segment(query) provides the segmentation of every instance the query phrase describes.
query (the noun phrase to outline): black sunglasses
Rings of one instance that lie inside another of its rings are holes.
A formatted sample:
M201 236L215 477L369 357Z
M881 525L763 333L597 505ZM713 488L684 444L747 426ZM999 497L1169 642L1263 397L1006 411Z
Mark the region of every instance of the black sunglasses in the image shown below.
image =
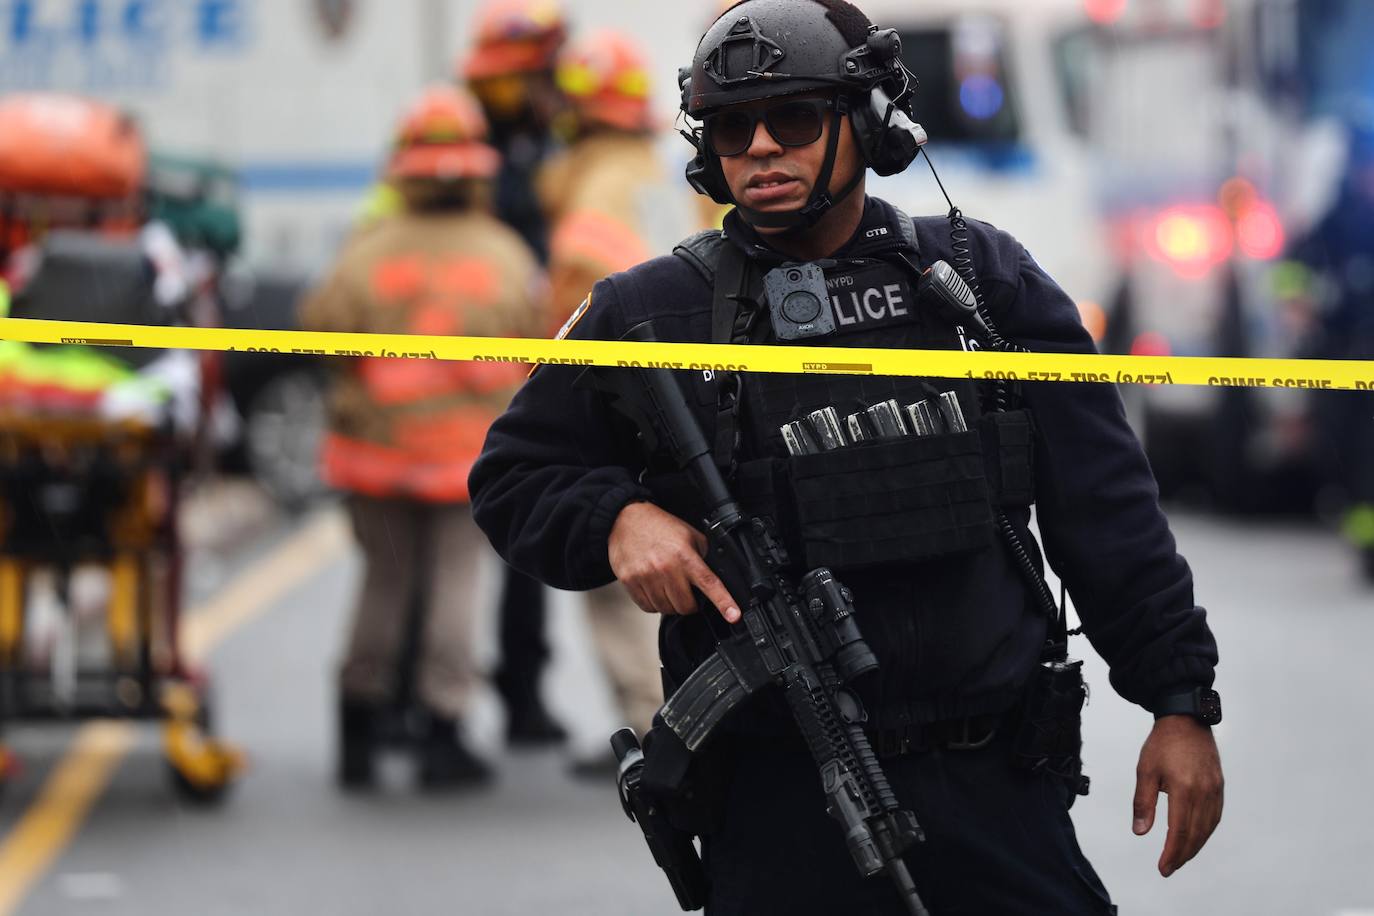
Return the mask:
M834 99L809 98L784 100L763 109L729 110L708 115L704 120L705 134L711 152L720 157L730 157L745 152L752 143L758 123L762 121L775 141L785 147L803 147L815 142L822 136L825 112L835 107Z

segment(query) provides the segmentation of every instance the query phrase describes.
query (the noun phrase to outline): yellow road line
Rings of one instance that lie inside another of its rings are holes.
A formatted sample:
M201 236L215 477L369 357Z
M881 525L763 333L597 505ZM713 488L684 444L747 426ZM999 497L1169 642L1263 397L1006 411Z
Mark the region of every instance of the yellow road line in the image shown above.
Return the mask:
M182 623L181 646L188 660L194 662L202 660L233 632L265 613L277 600L340 554L350 541L346 526L338 513L330 512L318 516L289 540L232 582L187 617Z
M91 809L108 785L121 761L135 744L136 726L128 721L94 721L81 726L66 753L43 785L38 797L0 845L0 916L13 913L71 842ZM234 631L267 612L276 602L340 555L348 542L346 527L337 511L319 515L268 556L246 569L212 599L192 611L183 619L182 644L189 661L201 660Z
M80 729L68 751L47 780L38 797L0 848L0 913L11 913L72 839L89 810L105 789L122 759L134 744L134 728L125 722L106 721L89 723Z

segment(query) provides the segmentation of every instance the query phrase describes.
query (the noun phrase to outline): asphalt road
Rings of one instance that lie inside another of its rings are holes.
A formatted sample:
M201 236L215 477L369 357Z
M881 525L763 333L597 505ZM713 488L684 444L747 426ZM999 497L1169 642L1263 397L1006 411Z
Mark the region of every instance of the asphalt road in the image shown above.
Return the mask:
M509 754L501 747L499 710L485 695L470 722L476 744L500 764L499 784L483 793L437 798L414 794L404 760L387 766L384 792L365 798L343 797L331 786L332 670L358 567L336 518L316 518L305 526L325 534L307 560L263 568L305 530L284 524L231 557L202 562L193 581L198 605L220 618L212 656L220 730L251 753L253 767L222 808L204 810L181 803L169 789L153 729L136 729L131 748L106 747L113 774L107 786L95 786L90 811L64 811L61 799L36 802L61 762L73 760L73 739L92 743L91 731L63 726L14 728L7 737L26 765L0 801L0 899L22 914L408 914L412 913L649 916L677 912L670 893L608 787L575 782L566 774L567 751ZM1217 731L1227 775L1227 808L1222 827L1198 859L1167 881L1155 872L1164 820L1143 840L1129 831L1135 759L1151 720L1112 694L1104 668L1085 646L1094 694L1087 712L1087 762L1094 790L1073 809L1082 844L1125 914L1241 914L1374 916L1374 789L1369 786L1374 739L1369 652L1374 645L1374 594L1358 586L1347 558L1329 535L1315 530L1226 522L1177 514L1174 526L1224 650L1219 684L1226 697L1226 721ZM590 661L582 619L574 600L561 595L553 611L559 655L550 677L551 701L585 746L598 746L615 724L605 687ZM52 844L52 862L33 853L40 841ZM276 575L276 587L242 588ZM237 610L223 606L226 592L236 595Z

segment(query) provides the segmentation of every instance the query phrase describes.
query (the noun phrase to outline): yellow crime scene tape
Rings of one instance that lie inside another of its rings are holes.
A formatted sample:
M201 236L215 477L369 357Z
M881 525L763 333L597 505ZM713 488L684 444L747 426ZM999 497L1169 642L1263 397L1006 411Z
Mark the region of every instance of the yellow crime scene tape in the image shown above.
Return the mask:
M1338 360L1110 355L716 344L393 335L144 326L46 320L0 318L0 339L37 343L298 354L599 366L639 366L697 370L939 377L1035 381L1360 390L1374 390L1374 360Z

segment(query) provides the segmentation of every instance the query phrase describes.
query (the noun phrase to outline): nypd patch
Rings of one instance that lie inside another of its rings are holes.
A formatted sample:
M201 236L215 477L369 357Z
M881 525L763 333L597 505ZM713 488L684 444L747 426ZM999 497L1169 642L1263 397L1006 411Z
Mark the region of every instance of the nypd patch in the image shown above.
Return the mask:
M565 339L587 312L591 303L591 295L589 294L574 311L556 334L554 339L558 340Z
M590 293L572 313L552 339L559 340L565 339L589 310L592 298ZM529 371L527 378L532 377L540 367L537 363Z

